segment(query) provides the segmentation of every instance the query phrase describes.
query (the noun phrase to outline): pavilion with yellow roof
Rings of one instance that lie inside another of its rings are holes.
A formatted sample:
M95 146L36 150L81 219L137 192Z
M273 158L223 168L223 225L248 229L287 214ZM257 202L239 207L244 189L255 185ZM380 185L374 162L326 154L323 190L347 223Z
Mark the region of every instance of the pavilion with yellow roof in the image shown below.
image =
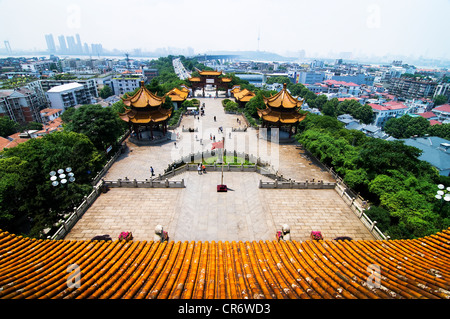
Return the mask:
M281 128L281 126L289 126L289 137L292 133L292 127L295 127L295 131L297 129L296 124L300 122L306 118L306 114L301 114L299 110L305 99L299 100L291 95L288 91L285 83L284 82L283 89L273 96L267 97L263 97L266 108L257 110L259 116L262 121L262 127L276 127Z
M222 71L216 71L218 70L212 71L204 70L199 72L199 77L191 77L188 79L191 83L193 92L197 89L202 89L202 96L205 97L205 87L208 85L215 87L216 93L217 98L219 89L225 90L228 96L228 89L230 82L231 84L232 79L227 77L222 77Z
M147 89L144 84L144 81L141 81L139 90L131 97L123 98L122 99L126 107L124 113L119 114L120 118L124 121L129 123L135 133L138 133L141 127L150 128L151 137L153 140L153 130L156 125L163 133L165 135L167 131L167 121L171 116L173 108L167 109L163 108L162 106L165 101L166 96L160 97L154 94ZM137 138L139 139L139 134L137 134Z
M175 109L176 109L181 106L181 102L182 104L187 98L189 94L189 90L187 87L183 86L179 89L176 87L171 90L167 93L166 92L165 97L170 97L171 100L174 104Z
M240 86L234 86L230 92L233 96L240 107L244 107L246 103L250 101L256 94L253 92L247 89L245 89L241 90Z

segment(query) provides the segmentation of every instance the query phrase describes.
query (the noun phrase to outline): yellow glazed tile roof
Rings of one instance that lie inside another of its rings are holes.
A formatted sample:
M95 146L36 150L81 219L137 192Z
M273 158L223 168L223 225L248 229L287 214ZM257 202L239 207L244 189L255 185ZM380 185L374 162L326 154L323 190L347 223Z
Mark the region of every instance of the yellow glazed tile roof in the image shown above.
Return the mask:
M241 89L236 88L231 91L236 100L243 102L247 102L256 95L255 94L255 93L250 91L247 89L239 90Z
M206 71L204 70L199 72L199 74L202 76L218 76L222 74L222 71Z
M450 298L450 228L434 235L414 240L364 241L299 241L208 242L194 241L190 242L116 241L78 241L34 239L13 235L0 230L0 299L39 298L90 298L109 299L178 298L187 299L254 298L355 299ZM77 268L80 272L78 278L70 271Z
M186 100L187 97L189 93L188 89L187 89L183 87L181 90L175 87L175 88L171 90L167 93L164 95L170 97L172 101L174 101L178 102Z
M164 103L164 97L160 97L154 94L148 90L145 86L143 81L141 81L141 85L139 89L133 96L126 98L122 98L125 105L129 107L132 106L137 108L141 108L152 107L158 106Z
M273 96L269 97L268 98L264 97L264 101L267 106L274 108L286 108L290 109L292 108L299 107L303 104L303 100L299 100L291 96L291 94L287 91L286 84L284 84L283 89Z

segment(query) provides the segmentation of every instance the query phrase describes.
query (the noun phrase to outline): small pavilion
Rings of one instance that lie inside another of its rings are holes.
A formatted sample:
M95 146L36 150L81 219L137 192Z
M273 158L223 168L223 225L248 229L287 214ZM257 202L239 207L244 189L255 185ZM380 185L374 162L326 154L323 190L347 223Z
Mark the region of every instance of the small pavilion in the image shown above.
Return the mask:
M147 89L144 84L144 81L141 81L139 90L132 96L127 98L122 98L125 105L125 112L120 114L119 115L122 120L129 123L131 127L136 134L137 139L140 139L140 129L143 128L146 130L150 129L151 139L154 139L153 132L154 128L161 130L164 136L167 131L167 121L171 116L173 108L167 109L163 108L162 106L165 101L165 97L160 97L154 94Z
M202 89L202 96L205 97L205 87L208 85L215 87L216 93L217 98L219 89L222 89L226 91L226 95L228 96L228 89L230 82L231 84L232 79L227 77L222 77L222 71L206 71L204 70L199 72L199 77L192 77L188 79L191 83L193 92L197 89Z
M176 87L171 90L167 93L166 92L165 97L170 97L176 110L180 107L182 103L186 100L189 94L189 89L183 86L179 89Z
M299 110L305 99L299 100L291 95L286 88L286 83L283 84L283 89L273 96L267 97L263 97L266 108L261 110L257 110L258 114L262 121L262 127L276 127L280 128L283 126L289 128L289 137L292 137L292 127L296 128L294 133L297 133L297 123L298 123L306 118L306 114L299 113Z
M233 96L240 107L244 107L246 103L250 101L253 97L257 96L256 95L255 93L246 89L241 90L240 86L234 86L230 92Z

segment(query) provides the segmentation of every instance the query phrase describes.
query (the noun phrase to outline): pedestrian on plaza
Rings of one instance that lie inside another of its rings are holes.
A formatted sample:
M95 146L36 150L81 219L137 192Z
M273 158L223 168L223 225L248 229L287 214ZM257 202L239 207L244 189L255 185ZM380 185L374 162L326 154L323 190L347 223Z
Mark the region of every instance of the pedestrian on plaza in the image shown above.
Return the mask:
M214 116L214 120L216 123L216 116Z
M203 174L204 173L206 173L206 169L205 165L202 165Z
M153 167L151 166L150 168L151 176L155 176Z
M215 142L215 134L213 137L213 141Z
M177 143L175 141L174 144L175 148L177 148Z
M198 164L197 171L198 169L198 174L201 175L202 173L202 168L200 164Z
M229 138L231 139L231 131L229 134Z

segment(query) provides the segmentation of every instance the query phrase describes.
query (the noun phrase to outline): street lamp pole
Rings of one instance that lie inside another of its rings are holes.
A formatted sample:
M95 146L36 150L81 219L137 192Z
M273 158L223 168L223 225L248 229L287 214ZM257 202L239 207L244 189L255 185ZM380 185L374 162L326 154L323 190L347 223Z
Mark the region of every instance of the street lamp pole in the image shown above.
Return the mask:
M55 187L61 184L61 186L67 183L68 182L74 182L75 180L74 174L71 167L67 167L64 171L64 169L59 169L56 171L51 171L50 174L50 180L52 181L52 185Z
M441 211L445 202L449 202L450 200L450 187L446 187L442 184L439 184L438 187L439 190L437 192L435 196L436 199L441 200L441 206L439 212Z

